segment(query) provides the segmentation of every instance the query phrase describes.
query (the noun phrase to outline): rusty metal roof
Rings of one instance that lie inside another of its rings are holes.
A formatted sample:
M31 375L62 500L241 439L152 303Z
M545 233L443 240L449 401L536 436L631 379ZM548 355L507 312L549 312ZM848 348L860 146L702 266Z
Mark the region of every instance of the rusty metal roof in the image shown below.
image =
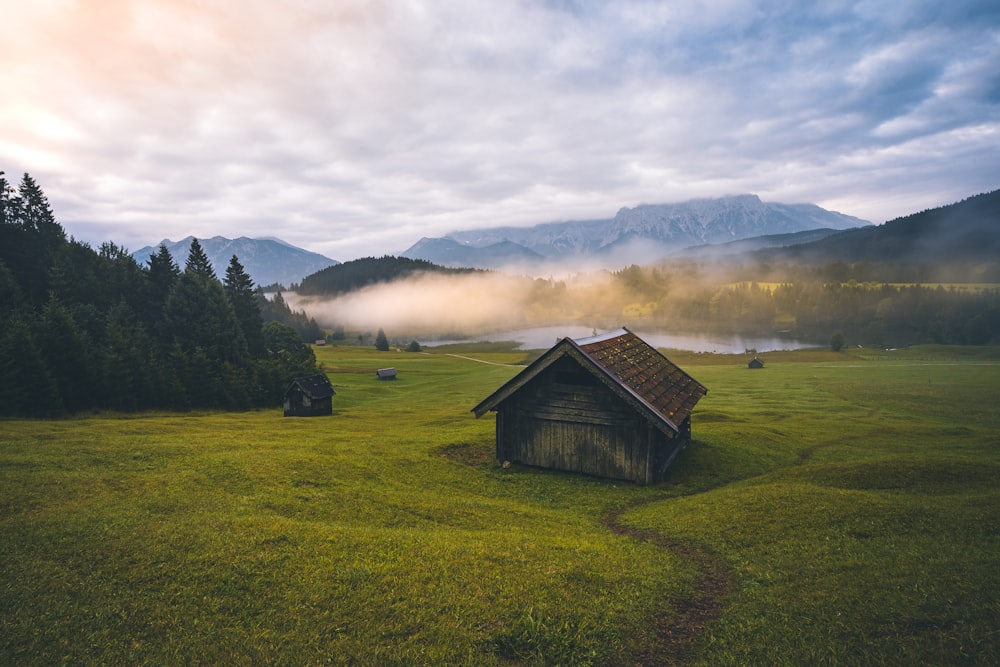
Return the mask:
M559 358L567 355L576 358L581 365L592 373L606 380L607 385L651 417L665 424L675 432L708 390L654 348L626 328L601 335L577 340L564 338L532 364L473 409L477 417L492 409Z

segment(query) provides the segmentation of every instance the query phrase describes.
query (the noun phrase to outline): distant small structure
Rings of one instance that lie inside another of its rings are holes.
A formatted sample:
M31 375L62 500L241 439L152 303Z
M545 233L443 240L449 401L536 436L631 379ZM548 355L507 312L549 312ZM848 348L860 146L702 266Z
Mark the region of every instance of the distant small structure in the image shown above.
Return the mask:
M748 363L748 368L753 369L758 369L764 367L764 362L755 355Z
M396 368L389 367L391 368L383 368L377 370L377 376L379 380L397 380L397 372Z
M317 346L325 346L326 344L326 340L321 338L320 339L316 339L314 343Z
M293 378L284 396L284 417L294 417L323 416L332 414L332 398L336 393L325 374L316 374L308 376Z
M648 484L662 482L667 468L691 439L691 411L708 390L636 335L624 328L602 335L576 340L565 338L474 408L475 417L496 411L496 458L505 468L508 461Z

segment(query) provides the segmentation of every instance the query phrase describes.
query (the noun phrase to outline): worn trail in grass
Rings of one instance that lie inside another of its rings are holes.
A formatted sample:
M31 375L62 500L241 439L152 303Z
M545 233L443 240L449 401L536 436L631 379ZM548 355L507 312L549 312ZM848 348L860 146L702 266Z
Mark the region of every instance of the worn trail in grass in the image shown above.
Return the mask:
M697 575L689 595L677 602L671 609L652 618L650 622L652 632L643 646L629 658L637 665L680 665L690 653L694 644L705 632L706 628L720 617L732 586L733 574L723 560L706 550L691 543L669 537L660 532L635 528L622 522L621 517L627 511L658 500L650 497L629 507L614 508L605 515L602 524L614 533L653 544L683 558L697 567Z

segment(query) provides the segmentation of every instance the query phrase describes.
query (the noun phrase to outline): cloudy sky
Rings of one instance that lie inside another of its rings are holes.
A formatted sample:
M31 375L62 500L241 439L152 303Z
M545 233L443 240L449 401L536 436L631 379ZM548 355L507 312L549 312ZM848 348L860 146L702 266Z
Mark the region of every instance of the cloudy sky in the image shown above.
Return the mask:
M0 167L15 184L26 171L40 183L67 233L96 245L108 239L132 249L183 236L275 236L339 260L402 251L423 236L439 236L456 229L612 216L621 207L751 192L768 201L812 203L878 222L1000 187L1000 4L993 0L746 1L407 0L0 0Z

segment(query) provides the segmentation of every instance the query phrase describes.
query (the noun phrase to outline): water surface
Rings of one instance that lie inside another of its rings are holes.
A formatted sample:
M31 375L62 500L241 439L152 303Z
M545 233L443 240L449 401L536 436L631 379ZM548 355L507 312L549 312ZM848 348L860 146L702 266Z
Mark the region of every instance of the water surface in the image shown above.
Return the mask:
M712 334L647 332L640 330L632 331L655 348L667 348L699 352L742 353L750 349L762 352L818 347L816 344L777 336L763 337ZM547 349L564 337L577 339L607 332L579 325L566 325L529 328L494 332L489 334L438 341L420 341L428 346L465 342L496 341L518 341L520 349Z

